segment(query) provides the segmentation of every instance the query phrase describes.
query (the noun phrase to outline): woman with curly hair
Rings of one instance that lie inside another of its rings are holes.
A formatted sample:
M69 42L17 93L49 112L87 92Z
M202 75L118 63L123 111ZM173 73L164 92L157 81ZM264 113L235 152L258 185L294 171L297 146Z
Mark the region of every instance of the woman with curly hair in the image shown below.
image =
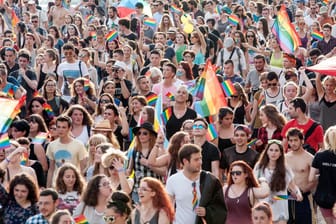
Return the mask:
M280 224L286 224L289 218L288 209L288 200L277 200L276 197L278 195L288 195L287 189L290 191L292 196L296 198L297 201L302 201L302 195L299 187L295 184L294 179L294 175L291 169L286 167L285 160L285 155L283 146L281 141L277 140L270 140L267 145L265 149L261 155L253 171L255 176L259 178L264 177L269 184L270 189L272 193L264 200L270 204L274 213L273 219L273 223Z
M131 200L127 194L122 191L115 191L112 195L110 200L108 201L104 217L103 217L106 224L123 224L128 223L129 217L131 213L132 209L130 205Z
M88 223L93 224L104 224L103 216L110 197L112 193L111 183L107 176L101 174L93 177L88 183L82 197L81 201L73 213L73 217L78 217L82 215L86 217Z
M70 105L80 104L82 106L91 114L93 114L96 106L96 99L97 101L95 89L93 83L89 80L85 78L80 77L80 78L75 79L71 86L71 93L72 97L70 101Z
M141 180L140 186L138 190L140 198L141 205L135 209L132 215L132 223L138 224L143 223L153 223L168 224L173 222L175 214L174 209L168 194L165 189L164 185L158 180L150 177L146 177Z
M163 17L162 15L158 28L157 32L158 31L159 32L167 33L169 29L170 28L174 26L172 21L169 15L170 14L163 14Z
M49 125L50 121L54 118L54 114L48 113L46 109L47 105L45 104L47 103L45 99L44 98L40 96L35 96L37 97L33 97L28 106L28 115L37 114L41 116L46 124Z
M258 139L256 143L257 149L257 151L261 153L265 148L267 144L268 140L275 139L280 140L281 142L282 138L281 133L282 129L286 123L286 119L285 118L278 110L274 105L270 104L266 104L260 108L259 115L261 121L263 125L258 131Z
M5 189L1 183L0 186L0 198L1 204L4 210L4 215L3 219L4 223L8 224L25 223L28 218L35 215L39 213L37 205L38 197L38 189L36 184L28 175L24 174L17 174L11 181L9 187L9 194Z
M148 159L148 164L154 167L165 167L166 171L168 177L174 174L179 170L181 169L181 165L179 161L178 160L178 152L181 147L185 144L190 143L190 138L188 133L183 131L179 131L174 134L170 139L168 149L167 148L168 154L165 150L163 154L162 155L162 150L164 150L162 147L162 143L158 141L156 143L151 151L150 155Z
M90 114L89 113L84 107L78 104L70 106L70 108L66 111L66 115L68 115L72 120L72 128L71 132L73 137L78 140L82 142L85 145L88 141L91 134L91 126L93 125L93 121Z
M237 223L252 224L251 213L253 205L256 199L266 198L269 194L269 188L265 178L261 177L257 180L253 173L253 171L249 165L245 162L241 160L237 161L233 162L230 166L228 174L228 180L227 184L223 188L224 197L228 210L227 223Z
M70 163L65 163L60 168L57 175L55 184L55 188L58 193L59 197L59 203L57 207L57 209L66 209L70 211L71 214L75 208L76 208L80 201L81 194L83 193L85 183L81 175L79 170L73 165Z

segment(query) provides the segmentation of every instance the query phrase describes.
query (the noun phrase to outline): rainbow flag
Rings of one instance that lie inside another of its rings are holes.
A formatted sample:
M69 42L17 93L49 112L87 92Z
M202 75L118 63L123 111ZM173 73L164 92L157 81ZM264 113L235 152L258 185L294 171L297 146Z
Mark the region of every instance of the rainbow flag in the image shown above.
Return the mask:
M90 80L89 79L85 79L84 82L84 91L88 91L90 87Z
M83 214L79 215L78 217L74 218L75 223L78 224L89 224L89 223L86 218Z
M91 31L93 32L90 32L90 37L91 35L92 39L96 39L95 40L97 39L97 35L95 31Z
M271 198L274 200L297 200L295 198L290 195L275 195Z
M219 108L224 107L227 105L226 99L224 95L223 91L218 91L222 88L215 73L213 69L213 67L210 61L207 61L204 74L205 74L205 78L204 95L202 100L200 101L196 101L194 104L194 108L197 113L203 117L208 117L206 116L214 115L218 113Z
M183 9L179 8L177 5L173 4L170 6L171 11L178 14L182 14L183 13Z
M40 97L41 96L39 92L40 91L35 90L33 93L33 97Z
M43 105L44 110L46 111L49 118L53 118L54 117L54 113L50 105L49 105L46 101Z
M234 14L231 14L228 19L228 22L233 25L236 26L238 25L240 20L238 16Z
M147 103L149 106L155 106L156 102L158 98L158 96L154 93L150 94L150 95L146 97Z
M204 96L205 86L206 81L205 78L205 73L203 73L199 79L194 87L190 90L191 94L197 98L197 100L202 100Z
M265 103L265 96L263 95L261 95L258 100L258 108L259 108L264 105L265 105L266 101Z
M210 123L212 124L209 124L207 132L206 137L208 141L211 141L217 138L218 136L218 134L214 125L215 124Z
M315 31L311 33L312 38L313 38L319 41L323 40L324 37L322 32L316 31Z
M20 108L25 104L26 96L27 95L23 95L19 100L15 100L8 98L0 98L0 104L2 107L2 109L0 111L0 133L6 133L8 130L10 126L10 125L18 113L20 113Z
M252 147L257 141L259 139L255 138L253 139L249 142L247 144L248 147Z
M219 5L217 5L215 9L215 13L219 14L220 16L221 10L221 6Z
M237 94L237 92L231 80L227 79L229 80L225 80L222 84L222 87L226 96L229 97L233 95Z
M12 29L14 29L16 27L17 23L21 22L20 21L20 20L17 16L14 10L12 8L11 16L12 16L11 20L12 24Z
M301 41L299 36L297 33L295 28L291 22L287 13L284 5L282 5L281 8L278 13L273 25L272 30L273 33L276 37L283 51L284 52L293 54L296 49L301 45Z
M144 21L144 25L145 25L154 29L156 26L156 20L153 18L145 18Z
M216 66L215 71L216 74L221 74L221 67L220 66Z
M323 0L322 3L324 6L328 6L329 2L329 0Z
M8 90L7 94L8 96L13 98L14 96L14 90L12 88Z
M114 40L118 37L118 32L116 30L112 30L105 36L107 41L110 42Z
M169 92L165 95L171 100L169 101L174 101L175 100L174 95L170 92Z
M167 123L170 118L172 114L172 107L167 108L164 112L163 110L163 113L161 114L161 118L163 122L163 124L167 124Z
M4 149L8 147L10 147L10 143L8 135L8 133L5 133L1 135L0 138L0 149Z
M89 24L94 18L94 16L92 15L88 15L85 20L86 20L87 24Z
M21 161L20 164L23 165L27 165L28 159L29 161L29 156L27 152L26 152L22 153Z
M48 134L49 133L41 132L36 136L35 137L32 141L31 143L34 144L43 144L47 138Z

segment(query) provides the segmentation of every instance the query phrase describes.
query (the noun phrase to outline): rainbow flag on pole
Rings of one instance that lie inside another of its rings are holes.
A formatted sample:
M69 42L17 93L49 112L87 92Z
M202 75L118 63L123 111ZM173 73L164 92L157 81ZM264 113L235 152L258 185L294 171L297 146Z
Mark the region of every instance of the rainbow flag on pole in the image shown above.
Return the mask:
M233 25L236 26L238 25L239 21L240 20L238 16L234 14L231 14L228 19L228 22Z
M273 33L276 37L282 49L285 53L289 53L293 54L296 49L301 45L301 41L299 36L290 20L285 7L286 6L282 5L281 8L278 13L273 25L272 30Z
M249 142L247 144L248 147L252 147L257 141L259 139L255 138L253 139Z
M11 14L12 18L11 19L12 25L12 29L14 29L16 27L17 23L21 22L20 21L20 20L17 16L14 10L15 9L12 9L12 13Z
M319 41L323 40L324 37L322 32L316 31L315 31L311 33L312 38L313 38Z
M227 79L229 80L225 80L222 84L222 87L226 96L229 97L233 95L237 94L237 92L231 80Z
M90 80L89 79L85 79L84 82L84 91L88 91L90 87Z
M161 118L164 124L168 124L167 123L170 118L172 114L172 107L170 107L163 111L162 115L161 113Z
M209 124L207 132L206 137L208 141L211 141L217 138L218 136L218 134L214 125L215 124L210 123L212 124Z
M10 147L10 143L8 135L8 133L5 133L1 135L0 138L0 150L4 149L8 147Z
M179 8L177 5L173 4L172 4L170 8L172 12L179 14L182 14L183 13L183 9Z
M21 161L20 164L23 165L27 165L28 159L29 161L29 156L27 152L26 152L22 153Z
M47 139L48 133L42 132L41 132L36 136L35 137L32 141L31 143L34 144L43 144L46 139Z
M150 94L150 95L146 97L147 103L149 106L155 106L156 102L158 98L158 96L154 93Z
M156 20L153 18L145 18L144 21L144 25L145 25L154 29L156 26Z
M91 23L94 18L94 16L92 15L88 15L85 20L86 20L87 24Z
M174 95L170 92L169 91L166 95L169 99L170 101L174 101L175 100Z
M116 30L112 30L105 36L107 41L110 42L114 40L118 37L118 32Z
M74 218L75 223L78 224L89 224L89 223L86 218L83 214L79 215L78 217Z

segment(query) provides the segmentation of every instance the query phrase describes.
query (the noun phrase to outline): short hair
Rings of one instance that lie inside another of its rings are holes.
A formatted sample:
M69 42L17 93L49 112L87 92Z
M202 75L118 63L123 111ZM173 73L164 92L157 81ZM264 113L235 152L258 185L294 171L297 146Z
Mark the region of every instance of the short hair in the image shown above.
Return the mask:
M270 220L272 220L272 210L270 205L266 202L258 202L252 209L252 214L255 211L261 211L265 213Z
M112 52L115 53L116 53L122 56L124 56L124 51L121 49L116 49Z
M63 45L63 50L71 50L75 51L75 49L74 45L70 43L67 43Z
M336 140L335 142L336 134L336 126L332 126L328 128L325 133L324 137L324 141L325 149L330 150L332 150L335 154L336 150Z
M294 108L296 109L298 108L303 112L301 113L306 113L307 106L304 100L302 99L304 98L298 97L295 98L289 102L292 103Z
M167 66L171 68L174 74L176 74L177 69L175 65L176 64L174 64L170 62L169 62L164 66Z
M195 53L193 51L189 50L185 50L183 53L183 56L187 55L185 54L190 54L191 58L195 58Z
M40 193L40 197L43 196L49 196L49 194L52 198L54 202L58 199L58 194L55 189L51 188L49 188L42 190Z
M225 61L224 64L225 65L232 64L230 65L234 66L234 64L233 60L229 59Z
M262 59L264 63L265 62L266 62L265 56L260 54L258 54L253 58L256 59Z
M329 29L330 31L332 28L331 24L327 23L325 24L324 24L322 28L324 29L325 28Z
M30 141L28 137L20 137L15 140L21 145L29 145L31 141Z
M216 22L214 18L210 18L206 20L206 23L210 22L212 25L213 26L214 26Z
M322 55L322 53L320 49L316 48L312 48L309 52L309 56L311 57L312 56L318 56Z
M295 136L299 137L300 140L304 140L304 135L302 130L294 127L289 129L288 130L286 133L286 137L288 141L289 139L289 137L295 137Z
M154 49L154 51L153 49L150 53L150 55L155 54L160 56L161 58L161 54L159 50Z
M130 20L128 19L120 19L118 23L120 27L121 26L125 26L128 30L130 27Z
M218 120L220 124L222 120L222 119L229 114L232 115L234 114L233 110L229 107L223 107L219 109L218 116Z
M207 129L209 125L205 118L200 117L195 119L194 119L193 123L196 123L194 122L200 121L204 123L206 129Z
M180 162L184 165L183 160L184 159L185 159L190 162L191 155L196 153L200 153L201 151L201 150L200 146L193 144L186 144L182 146L183 147L179 150L178 157Z
M274 80L274 79L278 81L279 79L278 75L274 72L269 72L267 75L267 80L269 81Z
M68 127L71 127L72 125L72 121L71 117L70 117L66 115L60 115L60 116L56 118L56 126L58 122L66 122L68 123Z
M21 49L18 54L18 58L22 57L27 59L29 62L30 58L30 55L29 51L28 51L25 49Z
M30 126L27 120L23 119L22 120L18 120L13 122L11 126L11 127L15 127L18 131L26 132L24 136L27 137L29 136L30 130Z
M111 103L109 103L105 105L105 110L109 109L113 110L115 116L119 116L119 112L118 109L115 104Z
M56 211L56 212L52 214L51 219L50 224L59 224L60 218L65 215L67 215L71 217L72 216L70 212L67 210L60 210Z

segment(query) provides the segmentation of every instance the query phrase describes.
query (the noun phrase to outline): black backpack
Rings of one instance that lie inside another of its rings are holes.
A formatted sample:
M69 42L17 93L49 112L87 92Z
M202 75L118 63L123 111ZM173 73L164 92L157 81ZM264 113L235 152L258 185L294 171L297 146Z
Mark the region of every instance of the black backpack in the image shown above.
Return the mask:
M314 121L314 122L307 131L304 137L305 143L303 146L304 149L308 152L313 155L315 155L316 151L315 150L312 146L307 143L306 142L306 141L311 135L319 124L320 123L318 123Z

